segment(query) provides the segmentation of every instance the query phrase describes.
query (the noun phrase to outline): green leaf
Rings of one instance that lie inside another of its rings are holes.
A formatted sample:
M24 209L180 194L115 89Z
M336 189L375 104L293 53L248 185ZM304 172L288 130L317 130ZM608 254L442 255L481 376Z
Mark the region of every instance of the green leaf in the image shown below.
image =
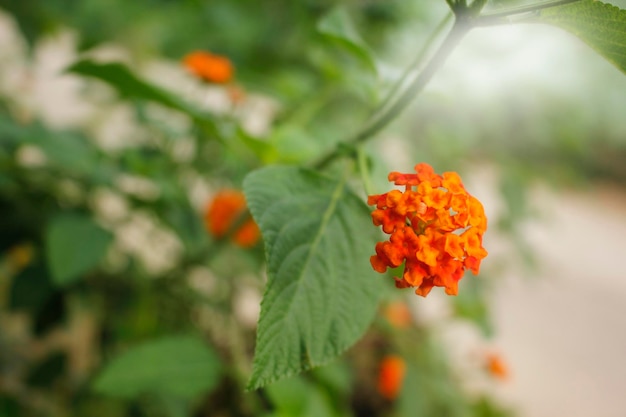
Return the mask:
M327 38L339 43L348 51L368 66L375 75L377 72L376 62L372 51L358 33L345 6L338 6L333 9L318 22L317 30Z
M320 390L318 386L300 377L296 377L277 382L267 387L267 393L270 400L276 409L276 417L332 417L337 415L332 408L329 397Z
M9 302L9 308L17 310L29 310L33 311L41 308L44 304L52 295L55 289L50 281L49 270L43 262L38 260L29 265L15 277L13 279L10 291Z
M265 242L268 282L261 308L253 370L248 389L255 389L278 379L327 363L351 346L362 336L373 318L384 282L372 269L369 262L377 236L377 230L372 226L367 206L347 188L344 182L327 178L310 171L293 167L273 166L250 173L244 181L244 190L251 213L261 229Z
M31 368L25 379L28 386L40 388L49 387L63 375L64 371L67 367L67 354L63 352L53 352Z
M111 360L105 367L94 383L94 388L97 392L114 397L127 398L133 398L141 394L148 393L184 399L191 399L214 388L219 380L220 370L220 364L219 359L212 349L196 337L190 336L171 336L162 339L149 342L132 348Z
M312 134L311 130L300 124L285 123L273 130L271 142L274 147L276 158L283 163L302 163L308 159L313 155L318 154L320 149L319 141L316 141Z
M124 98L141 100L154 102L187 114L197 122L210 129L216 132L216 127L214 121L209 114L204 112L188 103L178 98L175 94L143 80L136 76L129 68L122 64L117 62L107 63L100 63L90 60L82 60L71 65L67 70L69 72L98 79L108 84L112 87Z
M626 73L626 10L612 5L592 0L583 0L581 1L544 9L540 12L539 21L560 27L572 33L581 39L621 70Z
M97 151L92 144L90 144L86 138L71 133L43 131L41 136L31 136L28 140L39 147L46 156L52 165L66 172L95 180L99 177L98 171L112 168L106 165L99 156ZM31 131L34 133L40 129L35 128Z
M81 214L63 213L51 219L47 228L45 238L47 259L52 278L54 284L61 286L69 284L79 278L82 273L86 272L96 266L104 256L112 240L111 234L95 223L90 217Z
M269 162L276 158L276 151L274 145L265 140L255 137L244 130L241 126L236 128L233 136L239 139L244 146L255 155L256 158L264 162Z
M102 174L112 169L100 156L99 152L89 141L87 137L72 132L52 131L40 122L36 121L27 124L19 123L7 116L0 114L0 134L3 144L8 145L12 148L25 144L35 145L46 155L46 164L62 171L64 175L79 176L96 181L102 179Z

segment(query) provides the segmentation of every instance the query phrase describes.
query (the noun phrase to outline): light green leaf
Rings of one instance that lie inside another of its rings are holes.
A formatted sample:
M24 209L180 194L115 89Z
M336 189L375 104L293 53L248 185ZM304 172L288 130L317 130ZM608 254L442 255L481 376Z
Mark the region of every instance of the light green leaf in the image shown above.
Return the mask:
M271 142L275 150L276 162L283 163L302 163L320 151L320 144L311 133L311 129L308 129L300 124L285 123L273 130Z
M97 150L86 137L73 132L53 131L37 121L27 124L19 123L7 116L0 114L0 136L3 142L13 147L25 144L34 145L44 153L46 158L46 164L62 171L63 175L87 177L93 180L101 180L100 174L109 168L102 160Z
M274 145L265 140L258 138L250 134L242 128L240 127L236 129L235 135L242 143L248 149L253 152L256 157L261 161L268 162L275 158L276 151Z
M327 363L355 343L366 330L375 313L384 283L372 269L369 262L377 236L377 230L372 226L368 208L343 182L327 178L313 172L293 167L273 166L250 173L244 181L244 190L251 213L261 229L265 244L268 278L268 282L261 308L253 370L248 389L255 389L278 379Z
M340 44L363 63L375 74L377 74L377 67L373 52L361 37L354 26L348 12L344 6L338 6L333 9L318 22L317 30L327 38Z
M210 347L196 337L190 336L171 336L162 339L149 342L132 348L111 360L105 367L94 383L94 389L99 393L115 397L126 398L132 398L145 393L161 395L184 399L192 399L198 395L208 391L215 387L218 381L220 373L220 360Z
M592 0L583 0L581 1L544 9L540 12L539 21L560 27L576 35L621 70L626 73L626 10L612 5Z
M320 390L320 387L300 377L296 377L279 381L267 387L267 394L276 409L276 417L333 417L337 415L331 407L330 400L325 393Z
M112 240L111 234L95 223L90 217L81 214L63 213L51 219L47 228L45 238L47 259L52 278L54 284L61 286L69 284L79 278L82 273L86 272L96 266L104 256Z

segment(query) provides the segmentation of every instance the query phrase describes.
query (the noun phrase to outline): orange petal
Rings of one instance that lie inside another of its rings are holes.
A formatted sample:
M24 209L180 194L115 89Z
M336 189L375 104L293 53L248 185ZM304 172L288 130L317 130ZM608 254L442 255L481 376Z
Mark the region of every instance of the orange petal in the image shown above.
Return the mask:
M462 245L462 240L460 236L452 233L447 233L445 239L445 251L451 256L455 258L462 258L464 255L464 251Z
M379 256L375 255L374 255L370 257L370 262L374 270L380 273L385 273L387 269L387 265Z
M434 285L433 284L432 279L425 279L422 283L415 291L416 294L425 297L429 294L432 289Z
M455 172L445 172L441 175L443 176L442 186L448 190L451 194L465 193L465 189L462 183L460 176Z

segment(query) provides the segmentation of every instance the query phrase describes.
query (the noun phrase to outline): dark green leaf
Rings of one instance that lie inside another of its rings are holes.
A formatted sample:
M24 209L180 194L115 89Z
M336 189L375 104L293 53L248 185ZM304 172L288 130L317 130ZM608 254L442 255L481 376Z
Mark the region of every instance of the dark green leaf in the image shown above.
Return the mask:
M127 67L120 63L99 63L89 60L82 60L69 67L66 71L98 79L108 84L112 87L124 98L155 102L167 107L177 110L187 114L197 122L214 131L216 128L213 120L208 113L206 113L186 102L180 99L174 94L139 78Z
M85 215L64 213L52 218L47 228L45 238L47 259L53 282L60 286L69 284L79 278L82 273L86 272L96 266L104 256L112 240L111 234L100 227L89 217Z
M219 358L204 342L192 336L171 336L158 340L149 342L129 349L109 362L95 381L94 388L97 392L115 397L132 398L145 393L149 393L174 397L184 399L192 399L198 395L213 388L218 381L220 370Z
M268 285L262 303L252 375L247 387L254 389L276 380L328 362L343 352L358 340L371 322L377 307L383 284L382 280L372 269L369 262L378 231L372 226L368 210L364 203L347 188L345 183L324 177L312 172L294 167L273 166L253 172L244 180L244 189L250 209L264 236L268 275Z
M543 22L558 26L572 33L580 38L622 71L626 73L626 10L612 5L592 0L584 0L556 7L547 8L541 11L539 20Z
M63 292L57 290L40 306L33 318L32 328L33 332L36 336L42 336L51 330L62 324L67 319L67 310L65 298Z
M29 265L15 277L13 279L10 292L9 305L11 309L22 310L29 310L33 311L43 306L46 301L50 298L54 290L49 276L49 272L43 262L37 262Z
M60 352L54 352L36 365L29 373L26 378L26 381L29 386L41 387L50 387L53 382L61 376L67 364L67 357L66 353Z
M44 6L35 7L32 3L10 0L0 0L0 8L9 13L9 15L18 25L29 47L33 47L36 41L44 34L55 26L54 21Z
M0 415L3 416L10 417L21 416L21 409L23 412L23 408L15 397L11 396L7 393L1 392L0 395Z

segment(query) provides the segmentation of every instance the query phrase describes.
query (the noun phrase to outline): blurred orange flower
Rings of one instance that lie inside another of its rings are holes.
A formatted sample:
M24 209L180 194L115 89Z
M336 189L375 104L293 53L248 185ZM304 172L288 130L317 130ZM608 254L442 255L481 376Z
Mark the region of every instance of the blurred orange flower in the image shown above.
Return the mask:
M380 364L380 369L378 381L378 391L383 397L389 400L394 400L398 395L402 386L406 370L406 364L403 358L396 355L388 355L383 358Z
M403 328L407 327L411 324L412 320L411 314L408 307L405 302L399 301L395 301L388 304L383 311L384 316L390 324L398 328Z
M221 84L229 82L233 78L234 70L231 61L227 58L222 56L213 54L205 51L196 51L186 55L183 59L183 64L191 73L205 81L215 83Z
M495 353L489 353L486 358L486 368L489 374L496 378L501 380L505 380L509 378L510 373L508 368L501 356Z
M375 248L376 254L369 258L373 268L382 274L389 268L395 268L405 263L402 277L396 278L396 288L417 287L416 294L426 296L434 286L445 287L446 294L457 295L458 283L467 268L478 274L482 259L488 255L482 244L482 238L488 224L482 204L466 191L458 174L454 172L446 172L442 175L436 174L430 165L421 162L415 166L415 174L390 173L388 179L396 185L405 187L405 191L395 190L379 195L368 196L368 205L377 205L372 215L374 225L381 226L384 232L390 235L389 241L378 242Z
M218 192L207 207L204 216L205 227L214 237L219 238L225 237L234 223L246 211L246 203L244 194L240 191L236 190L225 189ZM249 218L233 233L232 238L235 243L243 247L252 247L257 243L260 237L260 231L257 225L252 218Z

